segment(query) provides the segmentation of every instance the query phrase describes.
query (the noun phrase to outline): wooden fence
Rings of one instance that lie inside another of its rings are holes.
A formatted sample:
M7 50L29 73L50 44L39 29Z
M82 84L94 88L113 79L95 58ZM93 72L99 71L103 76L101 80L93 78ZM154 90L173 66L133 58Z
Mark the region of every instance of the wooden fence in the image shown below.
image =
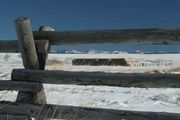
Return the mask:
M32 32L30 22L28 18L24 17L15 20L16 30L18 38L19 43L19 47L18 47L21 53L25 69L14 69L11 76L12 80L6 81L0 81L0 90L19 90L17 98L15 102L1 101L0 104L0 119L17 120L31 120L31 116L32 117L38 120L55 118L53 119L81 120L79 119L88 120L160 120L180 120L180 114L174 113L159 112L135 111L118 110L94 108L80 107L57 105L51 105L46 103L46 99L42 83L59 84L65 84L88 85L102 85L124 87L157 88L163 87L180 88L180 74L147 74L125 73L114 73L92 72L78 72L56 71L52 71L44 70L48 52L50 45L63 44L70 44L93 43L142 43L167 44L171 44L180 43L180 30L178 29L171 30L153 29L129 30L106 30L84 31L55 32L40 31ZM11 46L18 46L17 42L13 41L9 41L9 44L5 43L0 46L9 47L7 51L11 52L16 49Z
M129 44L179 44L180 42L180 29L157 29L153 28L155 29L137 29L117 30L96 30L76 31L63 31L59 32L55 31L33 31L33 35L35 42L43 39L49 41L50 45L54 45L75 44L85 44L102 43L100 44L106 43L110 43ZM3 51L10 52L19 52L19 48L18 41L16 40L1 40L0 43L0 52L5 52Z

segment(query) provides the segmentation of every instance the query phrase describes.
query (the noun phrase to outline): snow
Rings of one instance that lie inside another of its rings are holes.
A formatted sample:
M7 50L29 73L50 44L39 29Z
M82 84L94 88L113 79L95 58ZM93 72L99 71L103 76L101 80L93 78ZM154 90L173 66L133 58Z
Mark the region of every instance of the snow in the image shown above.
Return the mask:
M90 72L95 71L99 71L115 73L121 72L126 73L139 73L150 72L154 70L156 70L163 73L166 73L170 70L174 68L180 67L180 55L178 54L134 54L123 53L119 54L50 54L49 57L49 61L60 61L64 63L62 64L47 64L47 69L55 70L62 69L60 70L71 71L88 71ZM130 67L122 66L81 66L73 66L71 62L74 58L117 58L125 58L132 61L132 59L136 59L137 61L137 63L135 63L131 66ZM143 62L144 66L142 66L142 64Z
M70 105L77 106L95 107L102 108L108 108L122 110L148 111L165 112L180 113L180 89L174 88L132 88L134 87L128 88L117 87L101 86L88 86L66 85L56 85L44 84L45 91L47 99L47 103L52 104ZM141 73L157 70L163 73L179 73L180 71L174 71L176 72L170 71L174 68L178 68L180 65L180 54L136 54L120 53L118 54L51 54L49 55L46 69L52 70L56 70L77 71L93 71L116 72L121 72L128 73L132 72ZM78 66L74 66L70 63L73 58L117 58L136 59L140 62L153 62L159 60L163 64L148 64L145 66L138 64L135 66ZM0 53L0 80L11 80L11 73L12 69L17 68L23 68L21 57L19 53ZM1 91L0 96L1 100L15 101L17 95L17 91ZM166 64L163 62L164 60L172 62L172 64Z

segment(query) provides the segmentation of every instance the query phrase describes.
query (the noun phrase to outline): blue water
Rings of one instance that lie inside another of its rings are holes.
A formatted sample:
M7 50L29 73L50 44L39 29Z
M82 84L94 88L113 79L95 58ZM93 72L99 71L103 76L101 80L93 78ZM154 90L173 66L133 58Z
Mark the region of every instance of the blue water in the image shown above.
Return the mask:
M103 51L111 51L109 52L116 51L124 51L132 53L140 52L149 53L179 53L180 51L180 45L140 45L124 44L83 44L79 45L66 45L52 46L51 49L53 51L60 51L58 52L70 50L75 50L83 52L92 50Z

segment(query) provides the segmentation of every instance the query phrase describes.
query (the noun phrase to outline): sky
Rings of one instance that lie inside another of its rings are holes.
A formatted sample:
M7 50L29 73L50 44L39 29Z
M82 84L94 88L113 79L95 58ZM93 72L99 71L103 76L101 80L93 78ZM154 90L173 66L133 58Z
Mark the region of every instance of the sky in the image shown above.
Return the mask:
M38 30L39 26L44 25L48 25L54 28L58 31L69 30L76 30L99 29L116 29L139 28L180 28L180 0L1 0L0 9L0 40L6 40L17 39L15 29L14 20L19 17L26 16L31 20L32 30Z

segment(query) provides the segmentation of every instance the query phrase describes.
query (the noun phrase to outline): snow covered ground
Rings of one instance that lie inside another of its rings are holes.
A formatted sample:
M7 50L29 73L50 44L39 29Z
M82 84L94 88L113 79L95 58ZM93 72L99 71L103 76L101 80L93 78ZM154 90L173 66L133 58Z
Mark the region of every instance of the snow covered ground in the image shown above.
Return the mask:
M157 88L129 88L114 87L102 86L88 86L66 85L56 85L44 84L45 91L48 104L58 104L67 105L82 106L95 107L116 109L123 110L151 111L155 111L162 112L162 111L169 112L180 113L180 89L166 88L157 89ZM70 71L95 71L114 72L119 73L117 72L131 73L129 72L144 73L149 73L155 71L166 73L180 73L180 54L135 54L122 53L118 54L50 54L48 60L46 69L52 70L56 69ZM70 61L74 58L118 58L137 59L138 61L148 63L144 67L140 64L133 66L73 66ZM10 80L11 74L12 69L17 68L23 68L21 57L19 53L0 53L0 80ZM0 96L1 100L15 101L17 95L17 91L1 91ZM158 61L163 63L157 65L153 64L149 64L149 62ZM168 60L172 64L166 64ZM163 62L165 59L166 63Z

